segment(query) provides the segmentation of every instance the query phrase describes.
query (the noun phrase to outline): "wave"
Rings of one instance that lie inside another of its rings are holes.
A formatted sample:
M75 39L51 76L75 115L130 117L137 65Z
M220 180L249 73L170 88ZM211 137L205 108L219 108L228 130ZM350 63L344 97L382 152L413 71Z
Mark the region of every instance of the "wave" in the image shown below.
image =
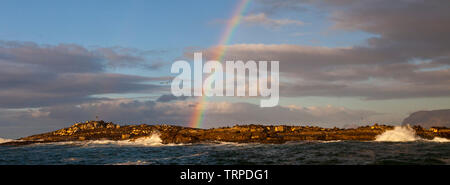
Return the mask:
M162 141L159 134L153 134L149 137L144 137L138 138L134 140L130 140L123 142L125 141L118 141L123 143L122 144L128 145L129 144L133 145L150 146L157 146L162 145Z
M67 141L63 142L45 143L38 143L38 145L49 145L47 144L54 145L79 145L87 147L90 146L108 145L129 146L163 146L162 141L159 134L154 133L153 135L137 138L138 139L122 140L117 141L113 140L97 140L77 141Z
M12 139L0 138L0 143L4 143L14 141L16 140Z
M219 146L225 145L228 146L245 146L255 144L259 144L257 143L246 143L232 142L220 141L216 141L211 143L204 142L203 144L211 144Z
M130 161L124 162L114 163L111 165L147 165L152 164L152 163L145 161L138 160L136 161Z
M416 135L415 130L408 125L406 126L395 126L393 130L389 130L377 136L376 137L375 141L384 142L408 142L419 141L438 142L450 142L450 140L445 138L436 137L431 140L424 139Z
M413 130L409 125L407 126L397 126L392 130L385 131L385 132L377 136L375 141L384 141L397 142L401 142L416 141L421 139L415 134L414 128Z
M436 137L431 140L428 141L437 142L450 142L450 140L446 138Z

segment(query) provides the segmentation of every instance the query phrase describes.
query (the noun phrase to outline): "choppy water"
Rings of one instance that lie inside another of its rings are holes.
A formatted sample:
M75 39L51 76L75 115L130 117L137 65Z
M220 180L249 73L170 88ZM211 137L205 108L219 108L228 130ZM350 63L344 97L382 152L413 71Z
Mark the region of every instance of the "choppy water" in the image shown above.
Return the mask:
M0 146L0 164L27 165L50 164L69 164L130 165L173 164L273 164L291 165L312 164L446 164L450 164L450 142L445 139L425 140L418 138L414 135L403 133L411 130L401 130L387 132L379 136L377 141L368 142L348 141L321 142L317 141L294 142L283 144L247 144L225 143L208 143L184 145L162 145L158 135L132 142L128 141L101 141L71 142L48 144L37 144L26 146L13 147L9 146Z

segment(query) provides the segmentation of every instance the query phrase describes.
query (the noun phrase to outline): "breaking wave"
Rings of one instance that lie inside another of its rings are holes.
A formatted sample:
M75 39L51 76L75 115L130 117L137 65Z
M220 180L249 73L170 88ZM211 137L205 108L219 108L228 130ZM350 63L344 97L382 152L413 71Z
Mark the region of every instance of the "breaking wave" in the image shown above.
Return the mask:
M149 146L153 146L162 145L162 141L159 134L153 134L149 137L143 137L133 140L129 140L124 143L125 145L128 144L134 145ZM120 142L124 142L125 141L118 141Z
M445 138L436 137L431 140L424 139L416 135L415 130L408 125L406 126L395 126L393 130L389 130L377 136L376 137L375 141L384 142L408 142L419 141L440 142L449 142L450 140Z
M78 141L57 142L53 143L47 143L37 144L40 145L50 144L53 145L79 145L88 147L91 146L108 145L129 146L163 146L162 141L159 134L153 133L155 134L149 135L151 136L141 137L136 139L124 140L117 141L111 140L98 140Z
M377 136L376 137L376 141L384 141L397 142L401 142L416 141L421 139L416 135L414 130L409 126L396 126L393 130L389 130Z
M0 138L0 143L4 143L14 141L13 139Z

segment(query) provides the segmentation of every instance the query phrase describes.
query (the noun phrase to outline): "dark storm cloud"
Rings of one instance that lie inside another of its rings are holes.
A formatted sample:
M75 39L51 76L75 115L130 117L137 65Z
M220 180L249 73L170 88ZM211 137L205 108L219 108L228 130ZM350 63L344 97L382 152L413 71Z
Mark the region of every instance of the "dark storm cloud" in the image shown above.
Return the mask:
M77 45L62 44L55 46L48 46L44 45L42 46L35 43L29 42L0 41L0 60L1 64L10 63L19 66L28 67L32 67L38 70L57 73L66 72L96 72L104 70L104 58L87 49Z
M70 74L61 74L49 75L45 74L27 75L32 77L28 78L14 79L17 81L2 83L2 89L0 92L0 106L6 108L38 107L64 103L79 103L91 100L97 100L97 98L90 97L91 95L113 93L125 93L130 92L135 93L147 91L149 92L158 90L161 87L154 85L142 84L138 83L152 80L151 79L135 76L115 74L105 73L94 74L90 73L74 73ZM40 78L39 76L44 76L44 78Z
M80 103L99 99L91 97L94 95L112 93L123 93L154 92L161 88L156 85L145 84L144 82L156 81L160 78L150 78L132 75L117 74L105 72L105 69L110 65L116 65L119 63L130 63L127 65L135 65L139 62L145 60L135 55L127 54L129 51L105 48L92 50L76 45L59 45L55 46L47 45L40 45L28 42L8 42L2 41L0 44L0 107L7 108L17 108L36 107L67 103Z
M446 0L422 1L424 0L401 0L397 1L383 0L318 0L314 1L308 0L290 0L286 1L266 0L260 0L259 3L273 10L284 12L287 11L297 11L291 7L300 7L313 6L319 9L329 12L329 18L335 23L334 28L349 30L360 30L379 35L380 37L370 39L368 44L378 51L385 53L394 48L397 56L401 56L402 50L406 56L410 56L411 52L417 52L413 56L428 58L444 54L449 55L448 51L450 44L450 35L446 33L450 32L450 25L445 23L450 22L450 14L448 10L450 2Z
M113 47L99 47L90 49L74 44L45 45L41 45L31 42L5 41L0 41L0 61L5 62L11 62L16 64L29 65L33 65L41 70L45 70L51 72L95 72L102 71L108 67L146 67L156 69L161 66L161 61L155 62L146 58L146 56L152 55L156 56L165 53L165 51L138 50L133 48Z
M368 39L362 44L349 47L322 47L295 45L238 44L227 46L227 53L223 60L273 60L280 61L280 71L284 81L280 88L282 96L345 96L362 97L366 99L381 99L427 97L443 97L450 96L450 72L449 68L450 50L450 23L450 11L447 10L450 5L450 1L428 1L406 0L400 1L374 0L344 0L322 1L291 0L287 1L262 0L256 2L261 6L263 11L274 13L298 12L312 6L329 13L329 19L334 22L329 31L336 29L343 30L357 30L371 33L377 36ZM215 56L216 48L211 48L205 51L205 56Z

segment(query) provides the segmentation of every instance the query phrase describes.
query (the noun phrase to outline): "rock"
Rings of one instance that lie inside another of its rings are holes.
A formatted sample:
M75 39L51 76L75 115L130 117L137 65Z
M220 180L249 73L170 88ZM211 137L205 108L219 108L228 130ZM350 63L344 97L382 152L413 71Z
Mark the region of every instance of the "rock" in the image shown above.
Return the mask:
M415 112L413 113L408 117L403 120L402 124L405 125L409 124L410 125L419 125L426 128L435 127L450 127L450 109L444 109L442 110L422 111Z
M131 137L130 136L129 134L122 134L121 138L123 139L127 139Z
M358 140L363 141L374 140L376 136L387 130L393 129L393 126L382 125L376 124L372 126L362 126L357 128L347 129L341 129L335 128L331 129L312 126L288 126L280 125L276 126L260 125L238 125L231 127L227 127L207 129L197 129L193 128L169 125L133 125L121 126L111 123L106 123L102 121L93 121L85 123L77 123L70 127L46 133L21 138L22 141L18 142L2 143L1 145L23 145L37 143L68 141L76 141L106 139L111 140L137 139L143 137L148 137L157 132L163 143L186 143L209 142L218 142L222 141L226 142L249 143L253 142L264 143L283 143L289 141L314 140ZM433 127L429 129L424 129L418 125L411 128L413 128L418 136L428 139L431 139L435 137L450 138L450 129L445 127Z

